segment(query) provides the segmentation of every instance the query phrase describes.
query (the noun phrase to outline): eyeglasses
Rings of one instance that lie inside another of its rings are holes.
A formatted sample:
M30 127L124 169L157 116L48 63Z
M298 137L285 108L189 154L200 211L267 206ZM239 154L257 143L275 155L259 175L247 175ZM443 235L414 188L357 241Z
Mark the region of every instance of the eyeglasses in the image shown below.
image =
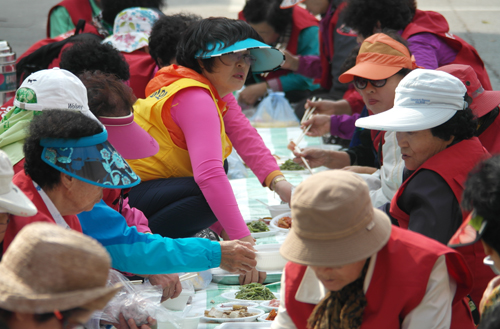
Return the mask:
M377 88L380 88L386 85L387 79L377 80L372 80L354 76L354 84L356 88L361 89L361 90L366 88L369 81L371 85Z
M242 58L249 66L253 65L257 60L255 56L248 54L240 52L236 52L234 53L230 53L220 56L220 60L225 64L228 65L241 61Z

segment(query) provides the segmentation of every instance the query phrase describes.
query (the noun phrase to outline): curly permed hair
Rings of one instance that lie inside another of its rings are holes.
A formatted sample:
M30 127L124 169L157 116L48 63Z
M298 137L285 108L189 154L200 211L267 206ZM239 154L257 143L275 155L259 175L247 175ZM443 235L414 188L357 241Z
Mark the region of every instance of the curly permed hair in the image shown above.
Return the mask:
M431 128L431 132L433 136L440 138L447 141L453 136L454 137L452 145L464 140L469 139L475 136L477 128L477 119L474 115L471 109L468 107L464 110L459 110L454 116L444 123L438 126ZM465 94L464 99L470 105L472 101L472 98Z
M182 34L193 22L201 20L203 17L193 14L180 13L178 14L161 17L154 25L149 40L149 51L150 55L155 61L159 67L168 66L176 57L176 48L181 39Z
M96 121L86 116L79 112L67 110L45 110L34 117L29 127L29 131L23 149L25 156L25 161L24 168L26 173L45 190L49 190L56 186L60 181L60 172L46 163L42 160L42 154L43 148L40 144L41 138L60 138L71 139L89 136L97 134L103 131L101 125Z
M347 0L347 5L342 13L342 17L346 25L352 28L365 38L369 37L374 33L374 29L379 22L382 29L387 28L395 30L400 30L405 28L412 20L416 9L416 0Z
M76 43L62 52L61 58L60 67L69 71L76 75L80 74L84 71L100 71L106 73L112 74L125 81L130 79L129 66L120 52L108 43L102 44L94 39Z

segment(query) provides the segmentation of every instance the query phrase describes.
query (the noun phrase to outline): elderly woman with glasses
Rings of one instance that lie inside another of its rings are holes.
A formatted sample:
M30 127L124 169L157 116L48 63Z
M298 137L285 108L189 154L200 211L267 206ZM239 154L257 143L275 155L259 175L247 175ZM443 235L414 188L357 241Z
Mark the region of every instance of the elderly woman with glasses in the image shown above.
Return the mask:
M462 212L460 206L463 190L463 185L468 174L478 162L490 156L475 135L477 123L468 104L471 99L466 93L466 87L459 79L445 72L430 70L418 69L407 75L398 85L393 108L383 113L359 119L355 122L358 127L396 132L396 136L405 166L403 177L403 183L391 201L383 208L392 218L393 222L403 228L417 232L446 244L461 225L467 214ZM485 255L482 244L478 243L457 249L463 254L471 269L474 277L474 286L470 296L477 305L481 299L482 294L493 274L489 269L481 264Z
M235 198L224 169L225 160L231 152L233 144L245 162L254 172L262 184L275 191L287 203L290 199L292 185L284 179L275 160L256 131L242 113L232 93L242 88L251 67L253 73L270 71L279 68L285 57L280 51L261 42L258 34L245 22L222 18L209 18L193 23L184 33L177 49L177 65L162 67L146 88L147 99L139 99L134 107L135 121L159 142L160 150L156 155L143 159L128 161L144 182L132 190L129 197L131 205L143 211L148 219L151 232L174 238L191 236L209 227L226 239L254 242L238 208ZM255 271L245 282L263 280Z

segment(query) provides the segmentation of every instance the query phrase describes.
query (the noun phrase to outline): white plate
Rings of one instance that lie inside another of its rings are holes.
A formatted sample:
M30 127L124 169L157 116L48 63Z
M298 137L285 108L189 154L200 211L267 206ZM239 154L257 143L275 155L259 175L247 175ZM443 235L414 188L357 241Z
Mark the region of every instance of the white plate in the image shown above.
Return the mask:
M269 227L269 231L263 232L261 232L251 233L251 236L255 238L260 238L268 236L276 235L279 231L273 227L270 227L272 226L265 224ZM253 220L245 220L246 224L247 223L257 220L255 219Z
M233 301L241 301L244 299L239 299L235 298L236 293L240 292L238 291L240 290L231 290L233 291L228 291L224 293L221 294L221 297ZM275 299L280 299L280 294L278 293L273 292L274 296L275 294ZM249 301L256 302L260 302L260 300L251 300Z
M273 218L270 223L270 227L272 227L282 232L289 232L289 229L278 227L278 220L283 217L291 217L291 212L287 212L279 215Z
M266 313L262 315L257 318L257 321L262 322L268 322L272 323L274 321L272 320L266 320L266 319L269 315L269 313Z
M251 329L256 328L263 329L267 329L271 328L271 326L272 322L242 322L238 323L224 323L219 326L216 327L216 329Z
M248 308L248 312L252 313L256 313L255 315L247 317L241 318L216 318L206 317L204 316L201 318L208 322L224 323L225 322L250 322L255 320L264 313L264 311L260 309L254 308ZM223 310L225 309L220 309Z
M275 307L269 306L270 301L265 301L261 303L260 302L260 306L263 308L264 308L269 311L273 309L277 311L278 311L279 307Z
M259 303L247 301L240 300L242 301L234 302L228 302L219 304L214 307L218 309L221 308L232 308L234 304L235 305L240 305L245 306L248 308L254 308L259 306Z

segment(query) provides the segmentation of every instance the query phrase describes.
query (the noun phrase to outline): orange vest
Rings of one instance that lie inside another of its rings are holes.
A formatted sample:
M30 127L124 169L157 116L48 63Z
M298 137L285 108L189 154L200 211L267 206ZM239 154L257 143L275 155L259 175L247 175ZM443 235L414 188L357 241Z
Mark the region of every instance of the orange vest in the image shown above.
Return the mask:
M138 99L134 106L134 118L135 122L150 134L160 144L160 149L158 153L153 156L141 159L127 161L136 173L145 181L162 178L179 177L193 177L193 172L187 148L180 147L173 141L169 129L164 125L164 120L180 129L173 121L170 111L171 105L175 94L179 91L185 88L196 87L208 89L217 108L221 127L220 133L222 142L221 159L223 161L228 157L232 150L232 145L225 131L223 116L223 109L219 108L217 101L209 86L193 79L186 78L182 78L161 88L150 95L145 99Z

